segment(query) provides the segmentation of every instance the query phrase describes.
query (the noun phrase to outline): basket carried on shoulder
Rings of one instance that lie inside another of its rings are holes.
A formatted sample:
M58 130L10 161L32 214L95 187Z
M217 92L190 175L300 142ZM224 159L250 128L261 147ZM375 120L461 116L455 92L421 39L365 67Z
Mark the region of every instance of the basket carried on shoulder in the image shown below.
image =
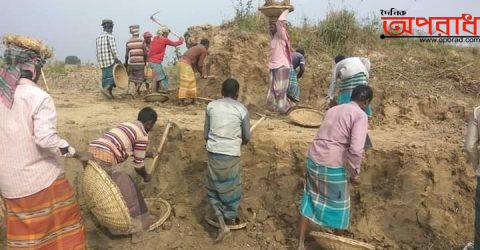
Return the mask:
M130 216L129 210L125 203L121 193L117 186L106 172L99 166L94 161L90 161L85 169L82 183L84 196L87 206L97 219L101 225L114 230L124 232L128 232L134 229L134 224ZM150 214L159 219L149 227L149 231L154 230L163 224L169 218L171 211L171 207L168 202L160 198L145 198Z
M321 125L322 119L322 114L318 111L313 109L305 108L301 108L291 111L288 115L291 121L296 124L307 127L318 127Z
M110 229L121 231L128 231L134 227L132 220L129 213L129 210L124 201L120 190L107 173L93 161L90 161L85 169L83 179L82 181L84 197L88 207L94 216L96 217L100 224Z
M375 246L366 243L351 239L326 233L320 232L311 232L310 234L316 241L322 249L331 250L375 250Z

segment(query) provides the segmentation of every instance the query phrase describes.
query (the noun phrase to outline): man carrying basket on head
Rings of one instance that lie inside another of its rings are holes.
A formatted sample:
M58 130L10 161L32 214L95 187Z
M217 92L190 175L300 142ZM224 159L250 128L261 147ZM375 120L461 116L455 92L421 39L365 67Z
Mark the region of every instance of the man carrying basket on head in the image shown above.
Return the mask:
M130 234L134 234L134 241L137 241L142 231L147 229L154 222L148 211L146 203L141 193L133 179L126 173L121 170L119 165L126 161L129 156L133 156L133 163L135 171L148 183L151 179L151 175L146 172L144 158L153 158L155 153L146 151L148 144L148 134L154 126L157 120L157 114L151 107L146 107L139 112L137 121L131 122L125 122L105 133L102 137L91 142L89 146L89 151L93 156L95 162L104 169L118 187L121 193L125 203L129 210L134 226L133 230L122 232L111 229L112 234L123 235Z

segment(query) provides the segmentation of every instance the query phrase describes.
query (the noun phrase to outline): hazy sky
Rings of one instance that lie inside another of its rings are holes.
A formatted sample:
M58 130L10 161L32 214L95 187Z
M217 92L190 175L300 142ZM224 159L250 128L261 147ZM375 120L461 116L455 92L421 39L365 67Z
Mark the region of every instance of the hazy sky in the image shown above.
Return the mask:
M62 60L68 55L77 55L84 61L90 61L95 62L95 38L101 31L101 20L106 17L113 20L115 24L114 32L121 55L123 56L125 44L129 37L128 26L132 24L140 24L142 32L146 30L153 32L157 26L149 20L149 16L156 11L161 11L157 17L159 21L167 25L174 31L182 35L189 26L204 24L219 24L233 16L233 5L237 0L122 0L2 0L2 13L0 17L0 36L6 33L12 33L23 34L39 38L55 48L55 58ZM290 17L290 21L297 23L304 17L317 21L324 18L327 11L334 9L345 8L355 11L361 17L379 15L379 10L393 8L407 10L407 16L458 16L466 12L476 16L480 16L480 4L475 0L406 0L402 1L382 0L291 0L297 9ZM263 0L255 0L256 7Z

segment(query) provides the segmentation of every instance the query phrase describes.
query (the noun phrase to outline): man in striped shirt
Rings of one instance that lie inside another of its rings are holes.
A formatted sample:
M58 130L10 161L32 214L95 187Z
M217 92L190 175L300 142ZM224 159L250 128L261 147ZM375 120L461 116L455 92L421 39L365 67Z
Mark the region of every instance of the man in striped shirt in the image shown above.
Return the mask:
M112 34L113 30L113 21L109 19L104 19L102 22L103 32L100 36L96 38L96 43L97 57L98 63L102 71L102 88L101 92L108 98L112 100L113 96L112 90L115 86L113 75L113 68L115 64L121 64L121 62L118 58L118 54L116 46L115 38Z
M117 184L134 223L136 226L133 230L126 232L110 231L114 234L133 234L140 233L151 225L153 221L150 216L144 199L136 184L131 176L121 170L118 166L127 160L129 156L133 156L133 165L136 173L143 177L144 182L149 182L152 176L146 172L144 159L147 157L153 158L155 153L146 151L148 144L148 134L154 126L157 120L157 114L151 107L146 107L139 112L137 121L131 122L125 122L105 133L102 137L91 142L89 146L89 152L92 153L94 160L109 174L113 181Z

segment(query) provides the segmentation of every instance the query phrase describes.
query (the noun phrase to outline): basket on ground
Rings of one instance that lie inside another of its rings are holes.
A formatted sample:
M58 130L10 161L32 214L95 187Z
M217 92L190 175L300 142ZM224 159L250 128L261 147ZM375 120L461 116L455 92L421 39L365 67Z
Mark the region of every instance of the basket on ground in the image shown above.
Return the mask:
M322 249L331 250L375 250L375 246L366 243L351 239L322 232L311 232L310 234L316 241Z
M115 64L113 71L114 81L117 87L123 89L127 89L128 87L129 80L128 78L128 74L126 68L121 64Z
M289 115L289 119L294 123L302 126L309 127L318 127L321 125L322 119L322 114L318 111L313 109L305 108L299 108L301 109L296 109L290 112Z
M146 102L165 102L169 100L169 96L164 94L156 93L151 93L153 94L149 94L143 97Z
M124 201L121 193L117 186L103 169L94 162L90 161L85 169L83 179L82 181L84 198L88 207L92 213L97 219L102 226L119 231L128 232L135 228L129 213L129 210ZM171 208L167 202L159 198L150 198L145 200L152 215L160 219L150 226L149 230L153 230L163 224L170 214Z

